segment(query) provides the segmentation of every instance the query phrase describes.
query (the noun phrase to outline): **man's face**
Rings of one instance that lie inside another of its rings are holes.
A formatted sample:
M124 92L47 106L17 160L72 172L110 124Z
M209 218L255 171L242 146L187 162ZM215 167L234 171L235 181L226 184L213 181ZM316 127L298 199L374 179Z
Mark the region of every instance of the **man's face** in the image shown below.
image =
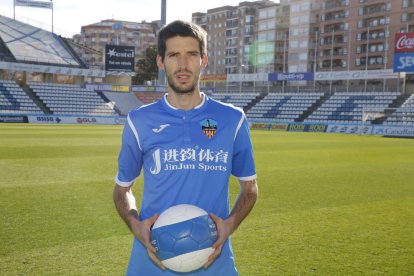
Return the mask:
M195 38L189 37L183 37L177 36L166 40L166 49L164 61L162 61L160 56L157 56L157 63L160 68L165 70L169 87L176 93L188 93L193 92L198 85L201 70L207 65L207 56L202 57L200 52L199 43Z

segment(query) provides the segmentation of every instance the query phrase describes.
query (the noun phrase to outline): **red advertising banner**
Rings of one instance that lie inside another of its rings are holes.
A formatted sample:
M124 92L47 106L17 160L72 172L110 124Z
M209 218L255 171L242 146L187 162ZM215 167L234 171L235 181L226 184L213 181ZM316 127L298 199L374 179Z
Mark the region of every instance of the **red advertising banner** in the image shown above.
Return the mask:
M223 82L227 80L227 75L225 74L206 74L201 76L201 82Z
M414 32L409 32L411 33L397 33L395 36L395 43L394 52L397 53L410 52L414 52Z

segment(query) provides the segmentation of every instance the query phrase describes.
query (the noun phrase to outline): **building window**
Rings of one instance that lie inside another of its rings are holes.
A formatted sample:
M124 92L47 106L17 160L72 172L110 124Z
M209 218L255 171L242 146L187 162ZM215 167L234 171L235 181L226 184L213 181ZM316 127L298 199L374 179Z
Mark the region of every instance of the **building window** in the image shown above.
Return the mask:
M301 41L300 42L300 43L299 47L302 48L307 48L308 46L308 40L303 40Z
M301 53L299 56L299 60L304 61L306 61L308 58L308 54L306 53Z

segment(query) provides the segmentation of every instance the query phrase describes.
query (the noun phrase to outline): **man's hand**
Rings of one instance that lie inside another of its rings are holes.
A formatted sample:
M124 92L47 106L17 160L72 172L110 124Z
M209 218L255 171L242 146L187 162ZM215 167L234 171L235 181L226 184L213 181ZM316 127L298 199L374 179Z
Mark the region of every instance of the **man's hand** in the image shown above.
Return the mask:
M214 252L210 255L208 260L204 267L208 268L220 254L222 250L224 244L228 238L237 228L244 219L245 219L252 209L256 201L258 194L258 189L256 179L245 181L239 180L240 186L240 191L237 198L232 210L229 216L224 220L217 216L211 213L210 216L216 224L218 240L213 244Z
M154 246L152 245L150 235L152 225L153 225L160 215L156 214L154 216L145 220L141 221L137 221L131 225L131 230L133 233L138 239L147 249L148 254L151 259L162 269L164 270L166 269L164 265L162 264L161 260L158 259L156 255L156 250Z
M230 222L222 219L210 212L210 216L215 223L216 224L217 232L217 241L211 246L214 248L214 252L210 255L207 262L204 266L205 269L208 268L221 253L224 244L232 232L232 227Z
M113 197L116 208L119 214L134 235L146 248L149 256L161 269L165 270L166 268L156 256L156 249L152 246L150 238L150 233L152 225L154 224L158 217L158 214L156 214L152 217L142 221L139 221L138 214L135 203L135 199L133 195L130 187L122 187L116 184L113 193Z

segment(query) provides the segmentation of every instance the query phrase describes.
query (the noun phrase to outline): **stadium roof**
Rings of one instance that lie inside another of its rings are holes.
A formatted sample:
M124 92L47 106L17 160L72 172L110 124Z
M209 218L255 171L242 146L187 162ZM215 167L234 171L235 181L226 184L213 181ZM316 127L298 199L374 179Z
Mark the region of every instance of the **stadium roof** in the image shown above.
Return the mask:
M17 62L38 63L54 64L62 66L81 67L82 65L77 58L73 55L60 37L50 32L44 30L4 16L0 15L0 36L1 38L15 58Z

